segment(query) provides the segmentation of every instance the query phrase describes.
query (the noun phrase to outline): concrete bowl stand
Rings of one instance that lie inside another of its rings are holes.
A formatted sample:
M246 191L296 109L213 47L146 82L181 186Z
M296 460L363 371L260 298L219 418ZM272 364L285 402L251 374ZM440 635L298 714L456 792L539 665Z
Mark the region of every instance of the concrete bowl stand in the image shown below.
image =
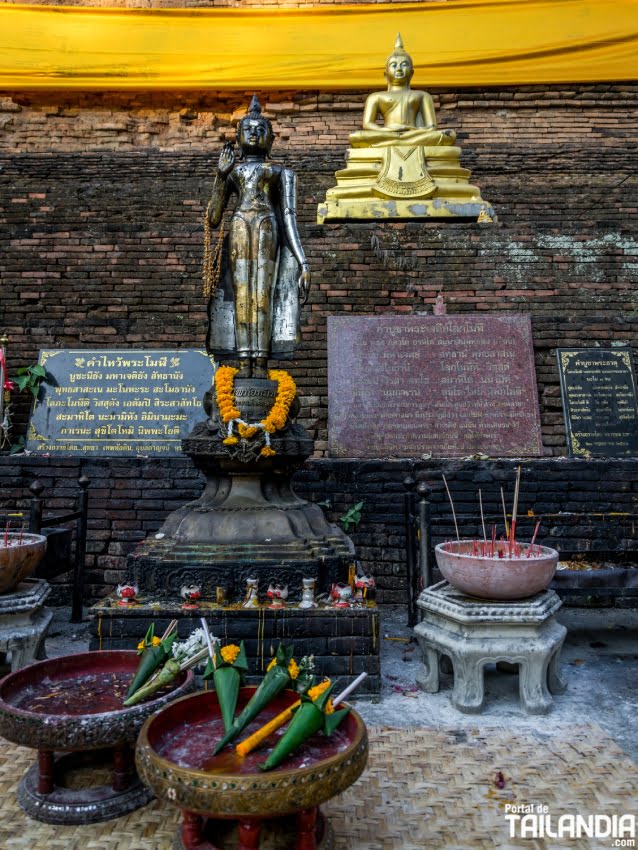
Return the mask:
M453 705L463 713L480 713L484 703L484 664L505 662L519 666L520 703L528 714L545 714L551 710L553 694L562 693L566 687L559 673L560 652L567 630L553 617L562 604L555 591L547 590L528 599L502 602L469 598L444 581L422 591L418 601L423 619L414 629L421 650L423 663L416 682L422 690L432 694L439 690L439 666L442 655L451 659L454 676Z

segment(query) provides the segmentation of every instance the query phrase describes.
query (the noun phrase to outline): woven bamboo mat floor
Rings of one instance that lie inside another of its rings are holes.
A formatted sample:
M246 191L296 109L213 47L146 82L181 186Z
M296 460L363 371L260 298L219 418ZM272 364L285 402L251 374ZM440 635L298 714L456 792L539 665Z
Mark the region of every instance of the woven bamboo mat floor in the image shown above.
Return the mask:
M516 733L506 728L492 728L487 731L419 728L405 729L371 728L370 765L359 782L339 798L323 808L333 824L338 850L485 850L516 848L551 850L562 847L584 850L612 847L612 839L511 839L504 813L505 804L545 804L555 819L562 814L589 815L620 815L634 812L638 791L638 768L597 725L566 726L560 734ZM16 784L33 761L33 752L0 740L0 850L170 850L179 817L174 807L157 801L129 816L94 826L66 827L41 824L26 817L15 802ZM499 770L505 778L505 788L499 789L495 782Z

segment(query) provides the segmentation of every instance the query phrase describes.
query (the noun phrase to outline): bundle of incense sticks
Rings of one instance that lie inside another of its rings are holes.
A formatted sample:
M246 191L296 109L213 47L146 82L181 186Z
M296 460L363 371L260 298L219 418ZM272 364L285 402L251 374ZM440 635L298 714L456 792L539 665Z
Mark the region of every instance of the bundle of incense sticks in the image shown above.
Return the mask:
M466 554L475 557L496 558L531 558L542 557L542 547L533 543L527 544L509 540L502 534L499 541L496 540L496 526L493 526L493 532L491 540L487 541L479 539L473 539L468 541L467 551L458 553L458 541L448 541L443 544L444 551L459 554ZM536 532L540 524L540 520L537 524Z
M530 544L526 546L516 541L516 532L521 473L521 465L517 469L511 522L508 521L503 488L500 489L505 529L505 536L501 536L499 545L496 540L497 532L496 524L492 527L491 540L487 538L483 508L482 493L480 488L478 492L483 540L475 539L468 541L471 545L471 551L465 552L475 557L504 558L534 558L542 556L542 547L534 544L542 521L537 521L533 536ZM452 511L454 521L457 543L461 543L455 510L449 486L444 475L443 480ZM453 542L448 542L443 545L445 551L453 552L457 549Z

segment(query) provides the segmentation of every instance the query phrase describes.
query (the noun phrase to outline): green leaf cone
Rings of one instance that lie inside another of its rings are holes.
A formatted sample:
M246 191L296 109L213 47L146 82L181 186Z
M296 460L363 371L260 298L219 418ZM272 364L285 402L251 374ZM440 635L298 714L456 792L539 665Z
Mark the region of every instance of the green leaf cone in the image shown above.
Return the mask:
M218 667L213 674L213 682L218 698L225 730L227 734L232 726L238 697L241 680L241 673L234 666L228 665L224 665Z
M349 707L344 709L334 711L333 714L325 715L324 734L328 737L332 735L335 730L340 724L341 722L349 712L350 708Z
M129 707L138 704L174 680L180 674L180 664L176 660L171 658L158 673L143 686L136 690L135 693L124 701L124 706Z
M277 743L267 760L259 767L262 771L274 769L315 733L321 730L328 736L332 734L343 719L350 712L350 707L326 714L325 710L335 685L334 683L327 687L314 702L306 693L301 698L301 705L294 715L289 727Z
M177 634L175 632L157 646L151 646L144 650L141 655L137 670L131 682L126 695L127 700L141 687L149 680L156 670L162 666L170 656L172 646Z
M214 750L216 756L224 747L238 736L241 732L291 681L287 668L282 667L279 662L266 673L264 678L252 697ZM276 657L279 658L279 649Z
M272 769L278 766L295 750L314 734L323 728L325 716L322 710L311 701L305 701L295 713L287 730L277 743L266 761L259 768L264 771Z

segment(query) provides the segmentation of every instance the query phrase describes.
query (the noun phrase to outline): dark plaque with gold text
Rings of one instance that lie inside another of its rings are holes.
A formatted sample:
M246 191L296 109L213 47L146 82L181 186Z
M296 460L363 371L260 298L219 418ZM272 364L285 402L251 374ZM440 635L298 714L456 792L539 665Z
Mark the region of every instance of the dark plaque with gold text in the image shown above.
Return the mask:
M569 453L574 456L597 455L611 457L638 456L638 409L635 372L632 351L625 347L612 349L592 348L571 349L563 348L557 349L557 355Z
M181 349L174 350L41 350L39 362L48 372L32 412L26 449L34 452L91 455L172 455L180 453L180 443L197 421L207 418L202 406L203 394L211 387L214 366L205 351Z
M426 453L438 457L459 457L480 453L502 457L542 455L542 444L530 317L518 314L475 314L413 317L328 317L329 399L329 451L333 457L418 457Z

